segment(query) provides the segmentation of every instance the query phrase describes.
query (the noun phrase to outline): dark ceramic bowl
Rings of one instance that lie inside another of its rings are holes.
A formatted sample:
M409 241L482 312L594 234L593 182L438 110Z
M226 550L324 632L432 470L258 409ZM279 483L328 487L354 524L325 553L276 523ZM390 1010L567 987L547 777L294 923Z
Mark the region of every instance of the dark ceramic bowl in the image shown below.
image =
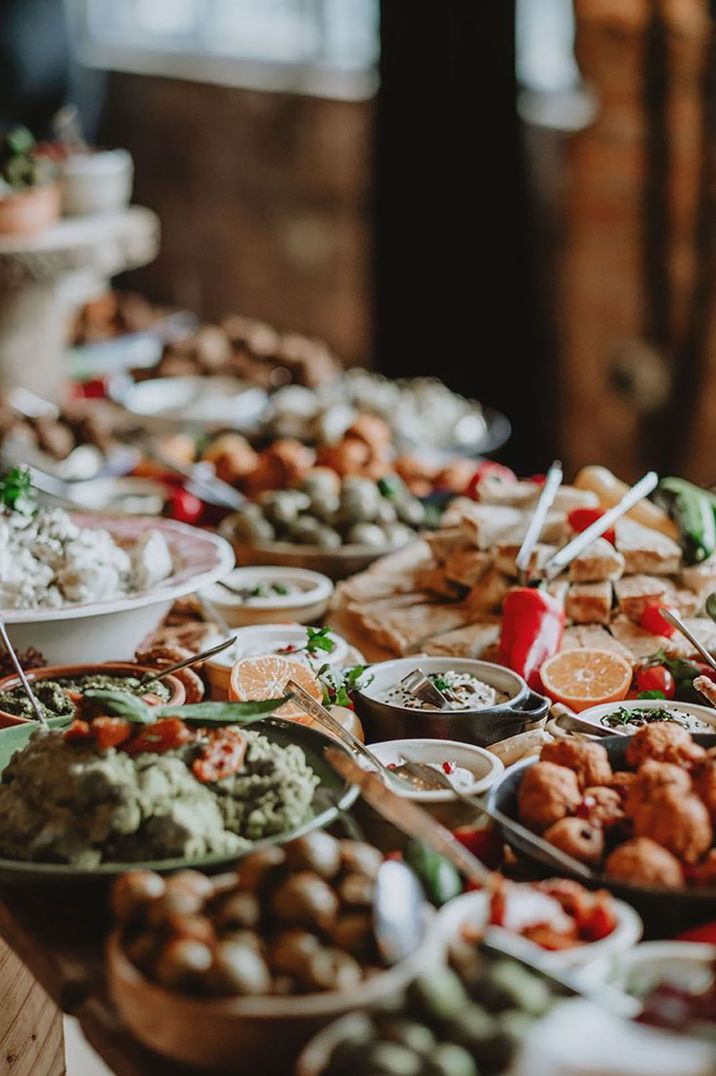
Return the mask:
M644 920L647 936L656 937L672 936L705 921L713 919L716 906L716 889L683 889L677 890L635 885L618 882L599 876L595 881L635 907ZM508 769L503 778L491 788L488 794L488 806L501 811L512 819L518 819L517 799L519 787L526 768L538 760L534 758ZM512 833L504 831L504 838L523 859L531 861L537 876L554 875L554 868L547 863L533 846ZM614 771L626 769L626 751L631 737L615 736L599 740L607 751ZM693 740L707 748L716 746L716 734L693 734ZM559 873L569 874L566 868Z
M355 694L356 710L363 724L368 742L420 737L425 738L456 740L484 747L521 732L528 724L544 719L549 709L548 700L529 689L523 678L503 666L478 660L443 657L427 657L415 656L374 664L369 670L373 680ZM502 703L477 709L453 711L416 710L383 701L384 695L416 667L427 673L443 673L447 671L466 672L491 685L508 698Z

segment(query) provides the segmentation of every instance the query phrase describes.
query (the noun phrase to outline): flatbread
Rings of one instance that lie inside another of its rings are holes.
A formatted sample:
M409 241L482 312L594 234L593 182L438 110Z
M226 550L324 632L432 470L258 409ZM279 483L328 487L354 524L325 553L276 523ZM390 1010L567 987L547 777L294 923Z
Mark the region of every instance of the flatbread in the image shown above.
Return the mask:
M610 634L603 626L594 624L571 626L565 629L562 650L579 649L589 649L606 650L616 653L630 661L634 661L634 656L631 651Z
M624 571L624 557L607 541L602 536L593 542L577 557L570 563L568 572L570 581L588 583L619 579Z
M425 642L435 636L455 629L475 620L475 610L465 606L425 604L419 604L400 609L376 613L365 610L362 615L362 627L373 634L376 643L402 655L406 655L416 651Z
M572 584L567 592L565 604L565 610L567 618L577 624L608 624L611 616L612 598L612 584L608 581L578 584Z
M615 523L616 549L624 556L624 574L646 573L652 575L669 575L677 573L681 566L681 549L675 541L662 533L638 523L631 519L624 518Z
M488 623L475 623L433 636L424 646L425 652L430 655L440 656L445 655L463 658L477 659L482 658L486 651L497 643L501 628L499 621Z

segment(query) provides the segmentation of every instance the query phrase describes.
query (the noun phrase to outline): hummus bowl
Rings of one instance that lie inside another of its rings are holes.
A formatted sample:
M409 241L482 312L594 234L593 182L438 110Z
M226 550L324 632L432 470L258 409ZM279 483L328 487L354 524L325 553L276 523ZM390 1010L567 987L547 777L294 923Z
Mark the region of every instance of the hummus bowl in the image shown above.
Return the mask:
M521 676L502 666L480 660L415 655L411 657L378 663L370 667L371 681L355 692L357 713L364 725L369 742L400 739L425 738L459 741L485 747L523 731L528 724L542 720L548 714L549 700L531 690ZM429 676L449 673L464 674L495 690L496 700L478 707L445 710L419 709L400 704L391 697L402 679L418 667Z
M270 716L255 723L250 727L273 745L284 748L296 745L301 749L305 761L317 780L308 815L291 828L254 841L244 849L199 856L152 860L134 859L130 862L110 861L89 867L72 865L68 862L51 862L10 858L6 855L0 857L0 879L9 882L65 883L90 882L113 877L131 869L146 868L165 874L186 867L198 868L212 874L228 868L244 855L266 846L283 843L312 830L331 825L341 813L352 807L358 794L358 787L350 785L342 779L324 757L331 741L322 734L309 727ZM26 747L36 728L35 723L27 723L0 730L0 776L4 772L14 754ZM63 718L50 722L51 727L62 727Z
M58 608L13 609L1 610L14 646L21 652L34 646L51 665L103 662L109 653L120 661L131 660L140 643L157 628L175 600L192 593L224 577L231 570L234 560L231 548L225 540L215 535L184 524L163 518L93 516L73 513L70 518L80 527L106 529L119 547L135 545L148 531L159 531L166 540L173 560L173 571L153 588L102 601L68 604Z

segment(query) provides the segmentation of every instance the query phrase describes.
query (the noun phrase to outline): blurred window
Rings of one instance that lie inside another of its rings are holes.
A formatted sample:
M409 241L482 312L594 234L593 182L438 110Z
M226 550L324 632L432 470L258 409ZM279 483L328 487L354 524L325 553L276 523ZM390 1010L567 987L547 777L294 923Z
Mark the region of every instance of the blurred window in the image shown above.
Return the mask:
M240 85L266 90L287 91L351 99L370 97L376 90L379 46L379 0L118 0L70 0L80 59L92 66Z

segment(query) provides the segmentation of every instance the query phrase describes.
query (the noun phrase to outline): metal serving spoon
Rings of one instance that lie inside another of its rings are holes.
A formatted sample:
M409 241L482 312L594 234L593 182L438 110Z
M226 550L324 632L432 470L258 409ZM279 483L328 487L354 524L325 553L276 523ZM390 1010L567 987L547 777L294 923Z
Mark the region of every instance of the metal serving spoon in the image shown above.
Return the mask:
M659 611L662 617L678 630L691 644L697 651L704 660L712 669L716 670L716 660L710 653L686 626L679 617L666 607L660 607ZM708 603L711 598L716 598L716 595L710 595L706 604L708 613Z
M425 902L423 891L415 874L403 863L393 860L387 860L379 868L375 884L373 918L378 946L381 954L389 964L394 964L407 957L418 948L424 931L423 909Z
M226 650L234 641L233 636L218 644L197 654L191 656L163 669L159 669L155 672L144 674L139 681L140 685L146 684L163 679L184 668L190 667Z
M441 710L450 708L450 700L433 682L421 668L415 668L399 681L399 685L419 700L437 708Z
M0 637L16 671L26 695L34 711L37 720L41 728L45 731L49 731L49 724L41 707L32 689L9 637L4 621L0 616Z
M483 802L462 792L446 773L425 763L407 760L404 764L391 772L400 776L407 775L424 780L427 786L434 788L443 788L451 792L460 800L524 841L528 842L559 869L566 869L586 880L593 881L595 877L594 873L582 863L548 842L500 811L488 808Z

